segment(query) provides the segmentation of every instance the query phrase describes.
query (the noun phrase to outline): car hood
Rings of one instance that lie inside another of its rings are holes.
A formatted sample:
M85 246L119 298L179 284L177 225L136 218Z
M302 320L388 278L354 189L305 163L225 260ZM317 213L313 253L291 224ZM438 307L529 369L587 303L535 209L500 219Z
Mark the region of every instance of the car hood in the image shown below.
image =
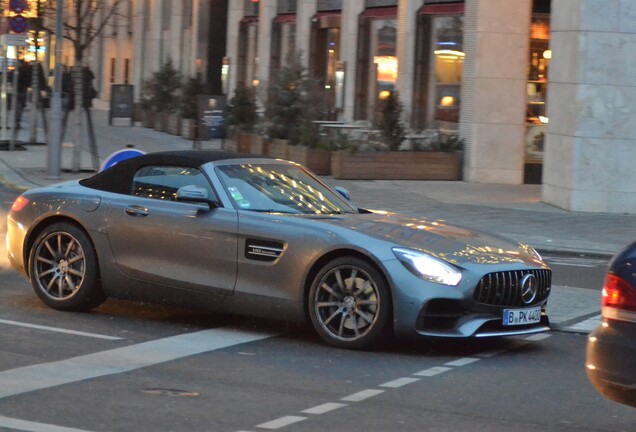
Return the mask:
M449 224L442 220L431 220L423 218L414 218L394 213L373 211L369 213L353 214L345 214L325 219L328 223L346 228L373 238L395 244L395 246L419 250L449 262L461 265L467 263L490 264L523 263L536 266L545 266L531 247L517 242L499 235L486 233L468 228Z

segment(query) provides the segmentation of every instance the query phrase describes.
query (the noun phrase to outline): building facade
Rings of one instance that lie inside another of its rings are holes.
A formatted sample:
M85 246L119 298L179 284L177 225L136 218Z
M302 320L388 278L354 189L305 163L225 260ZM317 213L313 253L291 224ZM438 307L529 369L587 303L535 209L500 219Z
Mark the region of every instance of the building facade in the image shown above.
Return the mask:
M274 71L291 55L299 51L309 74L321 83L330 105L324 116L346 122L372 122L381 100L388 92L397 91L404 106L404 121L414 133L432 129L455 131L464 139L464 180L471 182L519 184L543 183L543 201L568 210L636 213L636 133L631 118L636 109L636 97L631 97L633 64L626 48L636 43L636 2L630 0L394 0L196 0L132 0L132 33L118 31L117 38L104 41L92 61L101 61L101 88L131 79L138 96L141 83L170 58L185 77L197 74L213 86L213 93L232 96L237 86L252 86L264 92ZM107 91L99 93L107 100Z

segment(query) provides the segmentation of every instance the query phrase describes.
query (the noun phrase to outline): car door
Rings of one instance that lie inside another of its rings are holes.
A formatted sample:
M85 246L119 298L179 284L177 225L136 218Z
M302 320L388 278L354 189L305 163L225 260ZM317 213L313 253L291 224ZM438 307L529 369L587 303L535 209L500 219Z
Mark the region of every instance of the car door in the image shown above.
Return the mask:
M145 281L191 290L229 294L234 288L237 272L237 210L219 207L210 209L207 205L175 201L176 192L181 186L192 185L205 188L212 199L216 196L207 179L200 170L191 168L160 166L142 167L134 177L130 195L114 199L107 206L107 233L115 260L120 270L129 277Z

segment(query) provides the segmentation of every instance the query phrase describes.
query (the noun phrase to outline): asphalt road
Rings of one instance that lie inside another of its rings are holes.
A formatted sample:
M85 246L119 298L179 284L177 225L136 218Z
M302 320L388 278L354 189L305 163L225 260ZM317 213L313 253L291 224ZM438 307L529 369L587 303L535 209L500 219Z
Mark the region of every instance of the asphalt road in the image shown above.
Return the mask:
M241 431L354 431L495 431L522 430L545 431L632 431L636 420L636 410L604 400L587 382L584 367L585 334L555 332L528 337L467 341L416 341L390 340L373 352L344 351L327 347L307 328L282 323L202 313L189 310L110 300L91 314L61 313L47 308L34 296L27 281L6 267L6 261L0 260L0 294L0 430L5 431ZM546 257L553 268L555 284L599 291L606 262L586 257ZM3 210L13 197L0 193Z

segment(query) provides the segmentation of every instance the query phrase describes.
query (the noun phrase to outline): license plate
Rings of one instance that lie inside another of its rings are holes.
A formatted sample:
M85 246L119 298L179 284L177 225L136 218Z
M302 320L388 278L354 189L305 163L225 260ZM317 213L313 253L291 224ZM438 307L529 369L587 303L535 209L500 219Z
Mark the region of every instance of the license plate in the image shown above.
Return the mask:
M539 323L541 318L541 307L525 309L505 309L503 313L503 325L506 326L527 325L530 324Z

